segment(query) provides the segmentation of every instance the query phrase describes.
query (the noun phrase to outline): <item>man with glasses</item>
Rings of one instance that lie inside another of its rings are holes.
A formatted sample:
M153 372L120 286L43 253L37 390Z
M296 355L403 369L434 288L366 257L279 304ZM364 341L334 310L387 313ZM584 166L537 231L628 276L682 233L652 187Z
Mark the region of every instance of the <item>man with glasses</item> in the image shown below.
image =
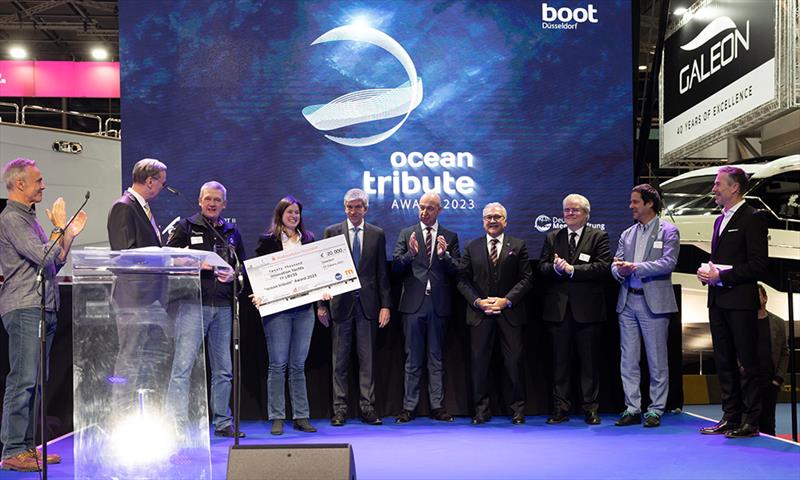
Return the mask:
M598 411L600 356L600 337L602 333L602 322L606 320L606 310L604 284L608 278L611 259L607 232L586 225L590 214L590 203L583 195L569 194L562 202L566 227L548 234L542 248L539 266L540 272L546 283L543 318L547 325L552 343L554 374L553 381L553 413L545 423L556 424L569 420L571 405L571 388L573 345L578 354L580 365L580 376L584 419L587 424L594 425L601 423Z
M523 375L523 326L526 321L524 298L532 286L532 274L525 241L504 234L507 223L506 209L499 203L488 203L483 211L483 224L486 235L470 241L459 264L459 276L458 289L468 302L466 320L470 328L470 353L472 369L473 397L475 409L472 425L487 423L491 417L489 406L489 369L496 333L499 332L501 350L506 370L510 379L512 394L511 399L512 425L524 424L525 390Z
M391 294L386 262L385 234L382 229L364 221L368 208L368 196L362 189L351 189L344 195L344 210L347 217L346 221L326 227L323 238L328 238L343 234L348 242L361 286L359 290L335 296L330 301L330 308L322 304L318 308L318 316L323 323L327 322L329 316L332 322L333 390L333 415L331 426L343 426L347 419L348 373L354 335L359 363L360 408L362 421L370 425L379 425L383 423L375 410L373 367L374 360L373 353L378 328L384 328L390 321Z
M399 309L403 316L403 328L405 339L405 392L402 411L396 416L396 424L409 422L418 403L420 390L419 383L427 345L428 390L432 419L450 422L454 418L444 409L443 354L445 326L452 309L451 291L452 287L450 277L455 271L459 250L457 234L443 227L437 220L442 210L440 196L433 192L427 192L419 199L419 216L420 222L401 231L393 255L393 270L402 276L402 290Z

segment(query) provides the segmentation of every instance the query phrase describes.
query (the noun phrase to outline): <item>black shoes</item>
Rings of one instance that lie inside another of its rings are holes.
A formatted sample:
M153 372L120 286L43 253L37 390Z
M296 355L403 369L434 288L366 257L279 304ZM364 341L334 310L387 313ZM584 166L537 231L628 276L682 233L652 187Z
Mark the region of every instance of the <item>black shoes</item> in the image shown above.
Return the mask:
M525 418L524 414L520 413L515 413L512 417L511 423L514 425L520 425L525 423Z
M590 410L585 412L585 423L591 425L597 425L601 423L601 419L596 410Z
M649 411L644 415L644 427L649 428L659 427L661 424L660 415L655 412Z
M472 418L471 423L473 425L480 425L486 423L489 419L489 417L485 417L481 415L476 415Z
M395 418L395 423L399 423L401 424L410 422L413 419L412 414L409 410L403 409Z
M453 416L448 413L444 408L434 409L431 413L431 417L433 420L445 422L453 422L454 420Z
M284 420L282 419L274 419L272 422L271 430L271 434L274 435L282 435L284 432Z
M624 426L637 425L641 424L641 414L635 414L631 413L626 409L621 415L619 419L615 422L615 426Z
M363 412L361 418L363 423L370 425L382 425L382 421L380 417L378 417L374 410L367 411Z
M747 424L743 424L739 427L725 432L725 438L743 438L754 437L759 435L759 431L756 425Z
M337 427L344 426L346 422L346 418L344 413L340 412L336 413L335 413L331 420L331 424L332 426Z
M306 433L314 433L318 431L314 426L310 424L309 420L304 418L305 419L295 419L293 422L293 429Z
M214 431L214 435L220 437L235 438L235 432L232 426L229 425L221 429ZM247 435L243 432L239 430L239 438L243 438Z
M739 424L738 423L723 419L713 426L701 428L699 433L708 435L715 434L724 434L729 431L735 430L739 428Z
M551 424L549 425L557 424L569 421L569 417L565 411L559 410L555 410L551 416L547 419L546 424Z

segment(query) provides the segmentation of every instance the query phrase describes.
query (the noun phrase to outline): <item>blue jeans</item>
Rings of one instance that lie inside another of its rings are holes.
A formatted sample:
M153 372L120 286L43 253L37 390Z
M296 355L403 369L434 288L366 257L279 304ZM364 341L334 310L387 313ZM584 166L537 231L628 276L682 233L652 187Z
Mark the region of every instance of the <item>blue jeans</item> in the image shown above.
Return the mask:
M627 411L634 414L641 413L640 371L641 345L642 338L644 343L650 377L650 386L649 390L651 403L647 410L662 415L667 401L669 382L667 344L669 317L652 313L647 305L644 295L629 294L624 309L619 315L621 355L620 369Z
M6 378L0 438L3 444L2 459L8 458L34 447L34 431L37 416L35 406L38 400L37 383L40 348L38 331L41 314L39 308L24 308L11 311L2 316L2 320L9 337L8 348L10 370ZM56 312L46 312L48 363L50 350L57 323Z
M285 419L285 379L288 368L289 391L294 419L307 419L310 415L306 388L305 363L308 353L314 326L314 313L310 305L267 316L262 319L269 357L267 385L268 405L268 416L270 420Z
M202 333L195 305L182 305L179 310L176 326L175 352L167 395L167 404L176 416L176 423L187 422L189 397L189 381L204 337L208 335L208 352L211 371L211 401L212 421L216 430L224 429L232 423L229 407L232 376L232 364L230 348L232 321L232 314L230 306L202 306Z

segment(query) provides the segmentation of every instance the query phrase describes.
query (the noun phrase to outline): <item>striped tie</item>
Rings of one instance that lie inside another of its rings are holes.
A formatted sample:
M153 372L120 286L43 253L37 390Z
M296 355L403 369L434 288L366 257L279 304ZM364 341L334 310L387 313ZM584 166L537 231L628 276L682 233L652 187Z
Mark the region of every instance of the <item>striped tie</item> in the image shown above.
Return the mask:
M429 266L432 262L432 231L433 227L426 227L426 239L425 237L426 253L428 254L429 260Z
M498 239L491 239L490 256L490 261L491 259L492 266L496 266L498 258L497 245L499 241Z
M158 240L160 246L162 241L160 232L152 214L149 204L145 203L144 207L143 207L150 222L156 234Z

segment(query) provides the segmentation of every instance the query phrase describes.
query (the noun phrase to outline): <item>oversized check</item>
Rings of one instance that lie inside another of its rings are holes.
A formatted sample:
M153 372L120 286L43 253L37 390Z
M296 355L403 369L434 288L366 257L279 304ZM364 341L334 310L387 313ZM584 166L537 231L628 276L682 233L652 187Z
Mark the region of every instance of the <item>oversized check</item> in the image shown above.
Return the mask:
M310 243L291 250L272 253L244 261L254 294L263 301L258 312L264 316L320 300L325 292L333 296L359 289L361 285L344 234L334 237Z

